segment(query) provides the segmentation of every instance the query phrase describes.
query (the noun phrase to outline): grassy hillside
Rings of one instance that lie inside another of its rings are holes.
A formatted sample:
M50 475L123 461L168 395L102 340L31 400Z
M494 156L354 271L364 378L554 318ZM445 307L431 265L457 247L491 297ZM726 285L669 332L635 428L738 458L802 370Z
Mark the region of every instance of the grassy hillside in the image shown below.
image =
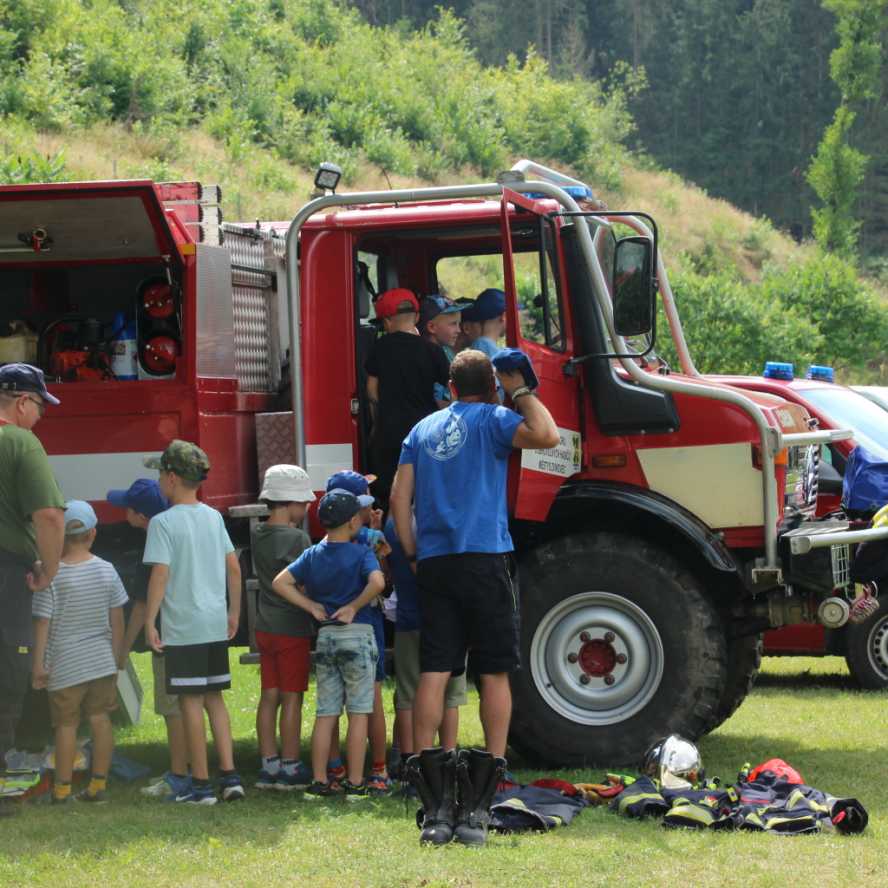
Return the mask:
M57 158L62 168L54 177L75 180L148 177L157 180L198 180L222 185L224 215L227 220L282 219L291 217L312 191L313 168L291 164L266 148L252 144L234 158L223 143L198 127L163 136L138 132L119 124L98 124L72 132L43 132L23 122L8 120L0 134L0 156ZM593 179L588 180L612 208L647 210L657 220L670 269L709 263L714 270L733 266L744 280L759 280L764 262L785 263L812 255L812 247L800 246L763 219L756 219L724 201L714 198L670 172L644 168L627 157L619 166L619 175L603 188ZM382 168L363 159L343 181L341 189L356 190L484 180L483 172L467 167L429 179L384 172ZM504 169L519 157L504 158ZM550 162L570 171L555 159Z

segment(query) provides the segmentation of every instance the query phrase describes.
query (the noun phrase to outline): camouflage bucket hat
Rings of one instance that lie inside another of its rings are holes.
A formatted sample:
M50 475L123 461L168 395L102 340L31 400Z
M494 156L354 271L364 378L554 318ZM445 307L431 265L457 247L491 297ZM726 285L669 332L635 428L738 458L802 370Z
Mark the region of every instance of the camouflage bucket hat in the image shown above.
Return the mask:
M205 452L195 444L176 439L169 444L160 457L147 457L142 461L146 467L163 471L170 471L188 481L197 482L205 480L210 469L210 462Z

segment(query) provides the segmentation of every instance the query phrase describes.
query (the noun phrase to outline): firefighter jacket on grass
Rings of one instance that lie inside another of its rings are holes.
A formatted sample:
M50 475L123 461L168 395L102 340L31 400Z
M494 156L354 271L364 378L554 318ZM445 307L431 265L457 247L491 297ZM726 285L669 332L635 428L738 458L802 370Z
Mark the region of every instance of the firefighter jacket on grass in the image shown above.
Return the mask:
M845 834L863 832L868 822L867 812L857 799L835 797L802 783L798 773L779 760L772 760L766 764L774 769L743 769L735 786L721 787L716 779L704 786L685 789L664 789L648 777L639 777L630 783L608 804L611 810L629 817L662 816L662 826L704 829L738 829L784 834L813 833L830 830Z

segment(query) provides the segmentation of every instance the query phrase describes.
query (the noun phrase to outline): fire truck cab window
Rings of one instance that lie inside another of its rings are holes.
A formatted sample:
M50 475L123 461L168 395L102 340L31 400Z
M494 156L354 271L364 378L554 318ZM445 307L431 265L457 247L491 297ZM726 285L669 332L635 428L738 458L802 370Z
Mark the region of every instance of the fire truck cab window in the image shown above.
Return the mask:
M513 228L513 259L521 335L524 340L544 345L560 351L565 347L559 286L557 278L548 228L524 223ZM482 254L445 256L438 259L435 265L435 276L439 292L453 299L466 297L473 298L486 288L503 288L503 257L500 251Z
M524 340L547 346L555 350L563 350L564 342L562 320L557 280L553 269L552 258L549 250L539 250L531 252L521 252L513 255L521 334Z

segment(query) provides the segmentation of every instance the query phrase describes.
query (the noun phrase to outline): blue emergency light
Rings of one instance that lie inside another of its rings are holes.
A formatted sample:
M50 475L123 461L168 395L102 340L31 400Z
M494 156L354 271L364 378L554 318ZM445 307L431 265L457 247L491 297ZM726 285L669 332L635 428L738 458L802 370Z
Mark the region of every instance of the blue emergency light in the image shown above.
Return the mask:
M807 379L822 381L832 383L834 382L834 370L832 367L819 365L811 365L806 374Z
M794 364L786 362L767 361L765 365L763 376L765 378L792 381L794 377Z
M583 186L566 185L561 187L563 191L576 200L589 199L594 199L594 195L590 188ZM549 197L549 195L538 192L529 192L524 195L531 199L541 199Z

